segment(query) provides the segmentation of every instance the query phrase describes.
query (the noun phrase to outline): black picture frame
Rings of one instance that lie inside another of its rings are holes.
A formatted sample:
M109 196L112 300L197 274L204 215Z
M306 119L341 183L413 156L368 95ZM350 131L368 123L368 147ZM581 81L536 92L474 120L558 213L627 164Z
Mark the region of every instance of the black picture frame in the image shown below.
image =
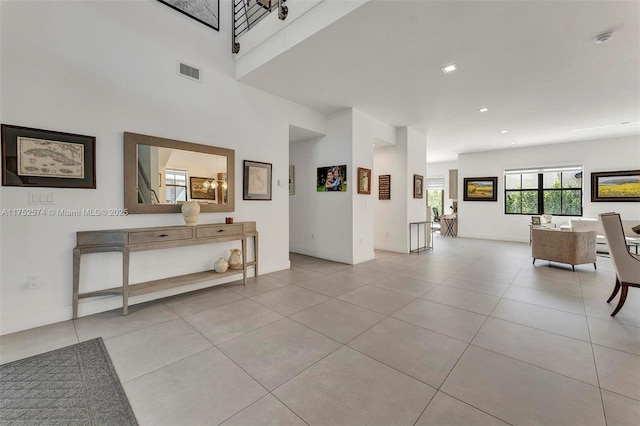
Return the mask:
M413 192L414 190L413 198L418 199L422 199L424 195L424 178L422 175L414 174L413 179Z
M11 125L1 124L2 140L2 186L70 188L91 189L96 189L96 138L91 136L47 130Z
M627 170L625 171L617 171L597 172L591 173L591 202L640 202L640 170Z
M464 188L463 201L488 201L493 202L497 201L497 185L498 177L472 177L470 178L464 178Z
M183 0L179 1L175 0L157 0L161 3L219 32L219 27L220 5L219 0Z
M272 164L268 163L246 160L243 161L243 200L247 200L268 201L272 199Z

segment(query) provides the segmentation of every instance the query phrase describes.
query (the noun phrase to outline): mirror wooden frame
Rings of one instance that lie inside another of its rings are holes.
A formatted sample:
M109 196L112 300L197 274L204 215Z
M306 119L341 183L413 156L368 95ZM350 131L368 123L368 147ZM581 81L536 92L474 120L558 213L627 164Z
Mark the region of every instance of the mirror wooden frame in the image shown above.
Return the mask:
M200 203L201 213L212 212L235 212L235 150L223 148L139 134L124 132L124 206L130 214L181 213L181 204L148 204L138 203L138 191L137 164L138 160L137 145L147 145L151 146L176 149L193 152L223 156L227 157L227 194L228 200L227 204L216 204Z

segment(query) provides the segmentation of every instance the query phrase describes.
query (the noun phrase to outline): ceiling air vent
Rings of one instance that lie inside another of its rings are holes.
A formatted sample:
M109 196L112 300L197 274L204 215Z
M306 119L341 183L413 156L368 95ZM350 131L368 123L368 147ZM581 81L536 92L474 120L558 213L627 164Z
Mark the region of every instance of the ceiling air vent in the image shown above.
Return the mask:
M193 80L197 81L201 81L201 71L200 69L182 62L178 62L178 74L183 77Z

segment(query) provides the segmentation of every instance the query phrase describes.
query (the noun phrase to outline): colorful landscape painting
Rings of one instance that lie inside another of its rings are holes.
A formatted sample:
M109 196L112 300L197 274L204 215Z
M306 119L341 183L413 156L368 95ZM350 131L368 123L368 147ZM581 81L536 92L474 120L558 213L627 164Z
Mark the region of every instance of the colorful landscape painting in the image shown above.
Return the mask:
M464 201L497 201L497 194L496 190L497 182L497 177L490 177L486 178L464 178Z
M625 172L610 172L592 173L592 201L640 201L640 171L629 171Z

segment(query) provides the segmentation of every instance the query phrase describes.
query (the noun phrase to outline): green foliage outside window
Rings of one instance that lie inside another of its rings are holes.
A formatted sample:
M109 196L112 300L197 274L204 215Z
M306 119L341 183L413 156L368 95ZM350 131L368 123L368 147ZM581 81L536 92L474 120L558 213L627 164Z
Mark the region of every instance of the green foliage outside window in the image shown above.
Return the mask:
M547 214L559 216L580 216L582 212L582 172L577 170L563 172L548 172L535 174L505 174L505 214L523 214L530 215Z

